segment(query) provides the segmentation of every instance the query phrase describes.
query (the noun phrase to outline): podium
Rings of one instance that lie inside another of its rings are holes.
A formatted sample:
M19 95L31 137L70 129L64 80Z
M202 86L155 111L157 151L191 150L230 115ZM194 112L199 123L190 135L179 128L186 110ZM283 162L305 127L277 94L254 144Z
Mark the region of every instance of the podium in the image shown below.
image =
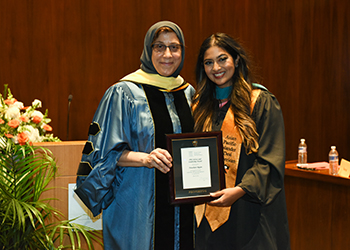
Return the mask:
M68 183L76 183L76 174L82 155L82 151L86 141L65 141L63 142L50 142L34 143L34 146L37 146L45 148L51 151L56 162L58 167L56 178L52 180L48 186L54 188L47 191L42 194L41 198L54 198L58 200L51 200L50 205L54 207L64 215L64 219L68 219ZM103 248L101 245L94 241L95 250L102 250ZM82 246L83 249L88 249L87 245L83 241Z

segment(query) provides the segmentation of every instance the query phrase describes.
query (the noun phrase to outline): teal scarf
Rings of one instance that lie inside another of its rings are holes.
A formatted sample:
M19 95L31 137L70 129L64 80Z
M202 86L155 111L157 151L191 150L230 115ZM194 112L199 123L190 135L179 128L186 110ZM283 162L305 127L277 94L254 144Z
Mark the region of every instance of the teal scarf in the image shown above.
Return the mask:
M232 91L232 85L224 88L221 88L217 86L215 86L215 98L219 100L226 99L229 97Z

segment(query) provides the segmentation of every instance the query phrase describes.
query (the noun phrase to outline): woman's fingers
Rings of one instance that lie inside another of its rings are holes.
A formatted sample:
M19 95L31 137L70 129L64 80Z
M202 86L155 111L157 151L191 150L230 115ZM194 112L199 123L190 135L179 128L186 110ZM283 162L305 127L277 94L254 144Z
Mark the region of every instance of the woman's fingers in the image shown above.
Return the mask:
M156 168L162 172L165 173L169 172L171 167L172 167L172 158L169 152L166 150L158 148L154 149L149 155L147 162L148 162L148 167L151 168Z
M236 187L223 189L223 190L213 193L209 194L213 197L218 199L216 199L208 203L209 204L215 206L230 206L245 194L245 191L241 188L237 186Z

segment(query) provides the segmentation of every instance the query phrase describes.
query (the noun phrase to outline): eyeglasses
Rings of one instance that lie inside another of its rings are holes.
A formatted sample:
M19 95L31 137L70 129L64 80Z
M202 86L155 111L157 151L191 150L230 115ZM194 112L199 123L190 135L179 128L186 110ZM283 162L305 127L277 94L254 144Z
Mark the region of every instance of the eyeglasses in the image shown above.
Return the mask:
M168 46L167 46L163 44L153 44L152 47L153 50L158 53L163 53L165 52L167 48L169 48L171 53L175 53L179 51L180 49L181 51L182 45L178 44L172 44Z

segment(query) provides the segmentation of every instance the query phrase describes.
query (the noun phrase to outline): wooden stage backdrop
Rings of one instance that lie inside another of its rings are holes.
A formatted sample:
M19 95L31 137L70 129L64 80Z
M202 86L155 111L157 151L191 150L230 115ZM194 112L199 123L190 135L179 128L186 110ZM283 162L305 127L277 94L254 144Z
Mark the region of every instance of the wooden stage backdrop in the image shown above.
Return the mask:
M0 0L0 90L3 84L8 84L16 98L28 105L36 98L43 101L43 110L48 109L54 131L62 140L85 140L90 122L101 98L106 89L120 78L138 68L145 33L152 24L160 20L171 20L180 25L184 32L186 40L186 60L182 75L194 85L194 67L199 46L206 37L215 32L225 32L241 39L259 67L258 72L263 79L262 83L277 96L284 114L286 129L287 160L296 158L299 139L306 138L310 161L326 160L331 145L336 145L341 158L350 159L350 121L348 100L350 95L350 31L350 1L346 0L281 0L221 0L217 1L195 0L142 0L106 0L102 1L98 0ZM68 97L71 93L72 97L69 125L69 133L67 133L67 116Z

